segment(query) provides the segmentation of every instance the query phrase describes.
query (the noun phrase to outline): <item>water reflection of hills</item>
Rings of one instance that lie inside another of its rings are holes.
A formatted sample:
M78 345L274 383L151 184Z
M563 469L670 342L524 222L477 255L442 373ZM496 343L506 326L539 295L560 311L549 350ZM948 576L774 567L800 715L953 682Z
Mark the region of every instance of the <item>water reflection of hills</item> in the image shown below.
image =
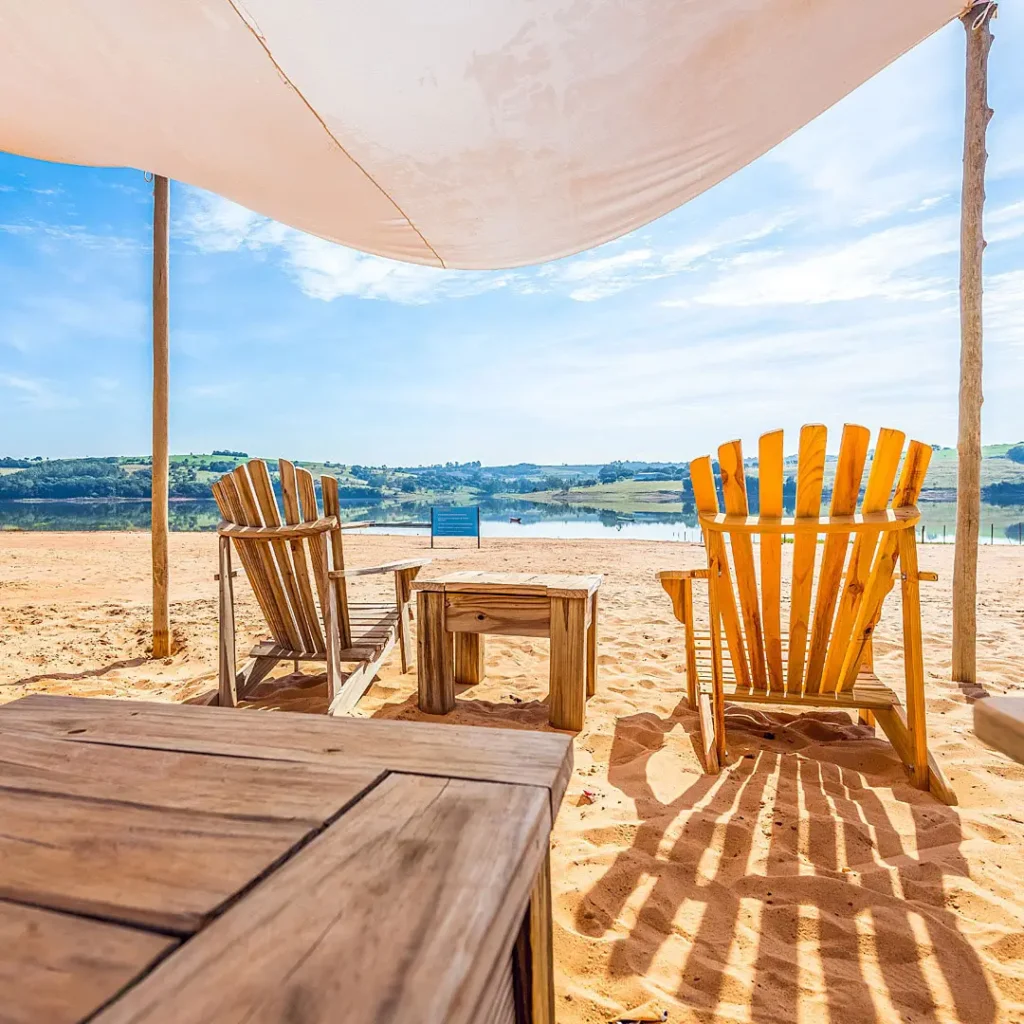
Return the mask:
M0 501L0 530L51 531L149 531L150 507L148 500L79 499L69 500ZM630 524L674 526L693 531L697 526L696 515L655 510L622 512L575 504L536 503L517 499L488 499L480 502L483 521L508 525L511 518L526 528L545 523L575 525L591 524L620 532ZM372 521L383 524L429 521L431 502L413 501L372 506L351 501L342 503L342 516L345 521ZM220 517L213 499L171 500L169 513L171 530L189 532L215 530ZM1024 524L1015 520L1006 526L1006 511L1014 517L1023 510L999 510L983 504L981 542L1021 543L1024 538ZM955 512L952 506L930 507L922 504L927 541L952 541ZM1003 512L998 519L992 512ZM999 523L992 530L992 519Z
M150 503L145 500L44 500L0 502L0 529L43 531L149 530L150 525ZM520 500L489 500L480 502L482 517L488 521L506 521L516 517L526 524L552 520L563 521L598 522L610 526L629 521L696 526L695 518L677 513L657 512L617 513L609 510L575 505L542 505ZM346 521L370 520L381 523L429 522L431 503L413 502L370 506L353 502L342 502L342 518ZM220 517L214 500L171 500L169 512L171 530L191 532L215 530Z

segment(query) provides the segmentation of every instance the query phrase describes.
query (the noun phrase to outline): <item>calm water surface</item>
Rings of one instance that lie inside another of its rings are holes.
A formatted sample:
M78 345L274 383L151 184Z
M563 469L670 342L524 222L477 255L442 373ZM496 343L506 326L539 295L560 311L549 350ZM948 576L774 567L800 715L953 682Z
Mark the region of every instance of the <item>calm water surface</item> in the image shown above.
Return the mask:
M698 541L700 536L695 517L675 513L644 512L630 516L578 506L535 505L525 501L493 501L481 503L483 537L528 537L558 539L587 539L620 538L652 540ZM65 531L126 530L148 531L150 524L149 501L80 500L62 501L0 502L0 530ZM430 534L425 529L412 530L386 524L401 522L424 522L429 520L429 505L411 502L406 504L372 507L353 505L342 507L342 518L348 521L370 520L384 524L369 531L384 534ZM1024 538L1024 508L982 506L981 543L1020 543ZM220 518L214 500L182 500L170 502L170 527L177 531L213 531ZM955 510L952 505L921 505L926 542L953 542Z

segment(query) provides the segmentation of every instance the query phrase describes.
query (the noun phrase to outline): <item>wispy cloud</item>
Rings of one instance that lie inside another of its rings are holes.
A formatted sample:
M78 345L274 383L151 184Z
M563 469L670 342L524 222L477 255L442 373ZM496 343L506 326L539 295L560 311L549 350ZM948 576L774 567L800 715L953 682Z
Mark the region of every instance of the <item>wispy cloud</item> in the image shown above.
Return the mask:
M720 272L714 279L694 287L689 294L665 300L667 306L688 306L694 303L728 307L815 304L873 298L923 300L942 299L950 285L945 275L927 272L926 268L935 258L955 252L959 244L955 219L943 217L880 230L844 244L820 244L811 248L763 253L757 261L745 258L723 261Z
M241 385L235 381L227 383L211 383L187 386L184 392L190 399L205 400L230 397L241 392Z
M565 258L537 268L496 272L454 271L411 265L359 252L303 233L270 220L221 197L191 188L187 193L186 212L177 225L177 234L201 253L213 254L243 251L276 253L305 296L329 302L345 296L417 304L478 295L507 288L519 294L556 294L578 302L595 302L644 284L682 273L719 253L735 251L737 257L752 244L774 234L793 220L792 214L752 215L730 218L682 245L673 237L660 232L658 240L639 246L629 244L644 233L608 244L584 255Z
M11 393L11 399L18 404L40 410L50 410L69 407L77 404L76 400L64 396L59 393L51 380L44 378L33 378L3 373L0 373L0 386Z
M278 252L287 270L305 295L327 302L345 296L391 301L406 304L420 304L441 298L474 295L505 286L513 275L450 271L408 264L364 253L331 243L280 224L216 195L191 188L187 193L185 214L177 226L178 233L198 250L205 253L226 253L241 250Z

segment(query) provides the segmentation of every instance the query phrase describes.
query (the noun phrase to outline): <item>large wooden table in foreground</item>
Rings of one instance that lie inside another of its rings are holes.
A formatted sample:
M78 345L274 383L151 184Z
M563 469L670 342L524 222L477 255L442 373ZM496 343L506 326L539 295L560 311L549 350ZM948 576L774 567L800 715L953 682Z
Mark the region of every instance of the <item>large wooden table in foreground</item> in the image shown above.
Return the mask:
M33 696L0 707L0 1017L11 1022L280 1022L406 1022L414 1024L552 1024L553 1012L548 834L571 771L571 746L565 736L525 732L119 701Z

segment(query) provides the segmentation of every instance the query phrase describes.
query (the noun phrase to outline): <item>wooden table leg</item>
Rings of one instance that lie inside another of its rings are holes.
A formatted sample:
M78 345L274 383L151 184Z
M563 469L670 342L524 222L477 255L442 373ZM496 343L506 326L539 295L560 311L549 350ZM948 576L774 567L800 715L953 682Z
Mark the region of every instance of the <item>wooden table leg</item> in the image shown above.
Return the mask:
M587 643L585 620L586 616L586 598L551 597L550 602L550 665L549 722L556 728L578 731L583 728L585 714Z
M593 696L596 691L597 659L597 633L598 595L596 590L590 598L590 623L587 629L587 638L586 691L586 697Z
M535 881L529 908L529 925L531 956L532 1024L555 1024L555 1007L550 860L547 855Z
M474 685L482 681L484 676L484 657L485 651L484 634L457 632L454 636L454 679L456 684L465 685Z
M419 591L417 596L418 638L418 702L420 710L429 714L447 714L455 707L452 634L446 632L444 619L445 597L442 592Z

